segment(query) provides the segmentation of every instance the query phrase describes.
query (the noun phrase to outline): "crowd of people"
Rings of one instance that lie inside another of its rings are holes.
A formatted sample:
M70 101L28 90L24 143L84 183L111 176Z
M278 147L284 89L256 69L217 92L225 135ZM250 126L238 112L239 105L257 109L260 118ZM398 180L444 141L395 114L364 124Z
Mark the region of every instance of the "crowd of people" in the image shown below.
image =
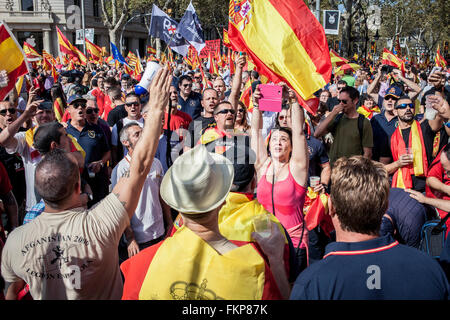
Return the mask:
M2 222L0 232L2 299L209 299L257 300L264 299L450 299L450 240L445 242L439 257L432 256L423 250L422 226L429 220L445 220L450 209L450 98L449 73L431 66L406 65L406 72L377 65L372 73L368 67L332 76L330 83L316 93L317 112L305 109L295 92L284 83L277 84L282 92L280 112L260 110L262 80L256 70L248 70L246 54L236 55L234 72L225 66L215 74L191 67L182 60L163 66L152 80L147 95L138 95L134 88L139 82L114 64L90 64L70 71L61 70L57 79L38 65L20 92L14 91L0 104L0 188ZM240 98L251 83L251 104ZM310 209L321 204L321 215ZM450 228L449 218L443 236ZM265 225L261 233L258 224Z

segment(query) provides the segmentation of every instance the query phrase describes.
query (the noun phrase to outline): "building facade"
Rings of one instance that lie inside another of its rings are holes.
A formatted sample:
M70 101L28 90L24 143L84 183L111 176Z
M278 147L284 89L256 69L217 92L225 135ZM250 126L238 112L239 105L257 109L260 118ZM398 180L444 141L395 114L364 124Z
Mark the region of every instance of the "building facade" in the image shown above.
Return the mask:
M84 1L85 25L85 29L94 29L94 43L101 47L105 47L108 52L110 51L108 30L102 22L100 0L0 0L0 20L4 21L10 28L22 46L24 41L26 41L33 45L40 54L44 49L55 56L59 55L58 43L56 25L64 33L68 40L75 45L76 35L76 30L81 28L81 1ZM145 49L148 35L148 31L142 19L135 19L127 24L123 34L123 52L139 50L140 55L145 55ZM76 45L80 50L84 49L82 45ZM116 43L116 47L120 47L120 43ZM120 40L120 30L118 37Z

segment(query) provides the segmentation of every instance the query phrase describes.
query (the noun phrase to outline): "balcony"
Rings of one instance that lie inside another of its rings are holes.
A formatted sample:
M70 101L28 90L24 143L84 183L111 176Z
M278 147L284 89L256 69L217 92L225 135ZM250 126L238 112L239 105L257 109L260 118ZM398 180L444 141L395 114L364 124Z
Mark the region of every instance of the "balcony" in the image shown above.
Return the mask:
M4 20L7 23L19 23L24 24L33 23L53 23L52 12L48 11L0 11L0 20Z

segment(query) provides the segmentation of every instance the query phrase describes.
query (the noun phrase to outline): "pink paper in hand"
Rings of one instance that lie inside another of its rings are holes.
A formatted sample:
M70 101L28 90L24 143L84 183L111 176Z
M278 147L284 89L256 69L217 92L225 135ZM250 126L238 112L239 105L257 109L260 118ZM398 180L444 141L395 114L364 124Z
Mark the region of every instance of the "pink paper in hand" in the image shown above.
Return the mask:
M259 89L261 94L261 98L259 101L259 108L261 111L265 111L280 112L282 108L282 87L277 85L259 85Z

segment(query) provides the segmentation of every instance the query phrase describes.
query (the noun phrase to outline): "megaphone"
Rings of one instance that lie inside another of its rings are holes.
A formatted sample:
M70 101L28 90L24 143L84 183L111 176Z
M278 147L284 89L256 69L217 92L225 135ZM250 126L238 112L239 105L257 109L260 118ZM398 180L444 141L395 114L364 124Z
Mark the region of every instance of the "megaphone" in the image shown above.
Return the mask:
M148 92L147 88L150 86L151 82L155 76L158 71L163 67L157 63L153 61L149 62L148 62L144 73L142 77L140 82L135 86L135 93L140 96L140 95L147 94Z

